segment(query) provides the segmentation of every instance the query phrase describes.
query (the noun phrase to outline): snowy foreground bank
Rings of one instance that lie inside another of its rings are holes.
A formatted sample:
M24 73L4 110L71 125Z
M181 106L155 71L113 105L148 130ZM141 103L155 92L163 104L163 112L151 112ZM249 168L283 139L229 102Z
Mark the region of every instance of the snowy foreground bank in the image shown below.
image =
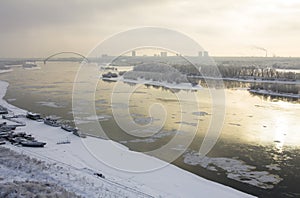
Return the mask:
M17 128L17 131L24 131L31 134L39 140L47 142L45 148L31 148L14 146L8 143L3 146L25 156L30 156L44 162L35 162L28 163L25 158L21 167L16 167L7 160L2 160L0 166L0 172L3 177L0 183L16 181L29 181L52 182L64 188L68 191L84 197L191 197L227 197L229 198L252 197L252 196L223 185L209 181L179 168L173 165L168 165L164 162L155 158L143 154L130 151L127 148L112 141L89 137L82 139L61 129L48 126L42 123L29 120L25 118L17 118L21 121L26 123L25 127ZM135 173L118 170L104 164L101 159L97 158L87 149L86 145L93 145L103 156L107 160L118 162L124 171L129 167L141 167L145 169L151 165L164 167L159 169L151 171L139 173ZM4 106L17 115L26 113L26 111L13 106L2 99L5 95L8 83L0 81L0 105ZM55 144L66 139L70 140L72 144ZM105 178L98 177L95 173L99 173L104 174ZM6 120L0 119L0 123ZM14 160L13 157L9 160Z

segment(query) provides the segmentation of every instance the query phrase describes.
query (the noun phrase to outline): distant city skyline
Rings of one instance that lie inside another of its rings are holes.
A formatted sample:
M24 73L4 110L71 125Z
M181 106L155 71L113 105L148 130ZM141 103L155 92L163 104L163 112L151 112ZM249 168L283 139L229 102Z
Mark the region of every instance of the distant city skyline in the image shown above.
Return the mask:
M74 51L86 55L105 39L117 33L138 27L151 26L172 29L186 34L197 42L212 56L263 56L300 57L300 36L300 1L294 0L241 0L197 1L187 0L183 1L173 0L152 1L148 0L144 1L133 0L129 1L120 1L116 0L108 1L101 0L75 1L26 0L22 1L12 0L5 0L0 2L0 58L10 58L19 57L23 58L46 57L57 52L66 51Z

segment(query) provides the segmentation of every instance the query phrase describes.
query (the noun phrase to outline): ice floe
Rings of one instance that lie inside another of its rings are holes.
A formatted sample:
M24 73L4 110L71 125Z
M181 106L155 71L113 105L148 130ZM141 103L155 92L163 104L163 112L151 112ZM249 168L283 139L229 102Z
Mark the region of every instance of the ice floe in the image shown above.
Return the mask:
M57 102L51 102L41 101L36 103L39 104L39 105L53 108L60 108L65 107L63 105L59 104L55 103Z
M272 174L267 171L258 171L255 166L247 165L244 161L237 159L228 158L220 157L209 157L205 156L203 157L199 155L199 153L194 151L184 154L184 163L195 166L199 165L202 167L212 171L216 171L220 169L224 171L228 178L255 186L265 189L271 189L282 180L278 175Z

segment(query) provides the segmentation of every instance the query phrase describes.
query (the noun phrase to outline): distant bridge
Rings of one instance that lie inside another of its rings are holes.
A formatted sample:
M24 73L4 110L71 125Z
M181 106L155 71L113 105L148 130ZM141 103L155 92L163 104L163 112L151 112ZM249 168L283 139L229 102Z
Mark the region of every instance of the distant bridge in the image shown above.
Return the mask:
M74 54L79 56L86 60L88 62L89 62L88 58L81 54L76 52L66 51L67 52L62 52L56 53L50 56L45 59L44 59L43 63L44 62L45 65L47 61L53 57L58 55L67 53L68 54Z

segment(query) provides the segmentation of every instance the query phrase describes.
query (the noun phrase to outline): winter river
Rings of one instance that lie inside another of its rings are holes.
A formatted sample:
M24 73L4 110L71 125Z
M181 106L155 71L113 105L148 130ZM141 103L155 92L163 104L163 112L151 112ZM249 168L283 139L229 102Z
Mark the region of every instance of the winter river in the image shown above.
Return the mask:
M137 85L121 82L111 82L99 80L95 90L94 104L95 114L81 114L77 122L80 129L87 133L97 136L101 136L90 123L97 120L100 124L107 137L124 145L132 150L144 152L171 162L175 165L203 177L248 193L254 195L264 197L300 197L299 185L300 181L300 135L299 131L300 107L299 101L288 101L284 99L267 98L250 94L247 90L250 84L238 82L225 82L226 89L208 89L202 81L203 89L196 91L173 91L156 86ZM38 112L46 116L53 115L63 120L73 120L73 112L82 112L82 106L78 105L72 106L72 98L74 79L80 64L73 62L50 62L46 64L38 63L41 69L24 69L20 67L14 67L12 72L0 73L0 80L10 83L5 99L10 103L21 108L34 112ZM212 148L205 157L200 157L199 150L203 142L209 142ZM88 85L89 78L99 78L101 71L87 77L87 82L76 82ZM170 156L176 156L172 161ZM214 92L222 94L213 95Z

